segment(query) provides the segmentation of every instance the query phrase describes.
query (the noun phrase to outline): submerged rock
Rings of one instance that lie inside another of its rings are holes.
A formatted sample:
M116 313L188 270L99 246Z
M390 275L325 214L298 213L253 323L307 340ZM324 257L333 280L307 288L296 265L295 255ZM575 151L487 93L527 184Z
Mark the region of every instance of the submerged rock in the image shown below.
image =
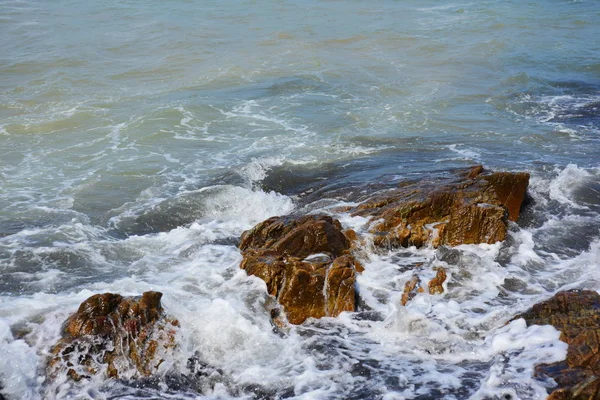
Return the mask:
M355 286L356 269L361 266L350 253L351 240L346 237L339 222L330 216L320 215L296 216L273 217L259 224L242 235L240 247L243 253L243 259L240 267L250 275L256 276L266 281L268 293L275 297L284 308L288 321L293 324L300 324L310 317L317 318L328 316L334 317L345 311L355 311Z
M178 321L166 317L160 303L162 293L150 291L145 293L140 297L124 297L118 294L108 293L94 295L83 302L76 313L68 318L63 327L62 337L51 351L53 356L47 367L48 376L55 377L62 373L77 381L101 372L111 378L134 378L152 375L164 360L161 356L175 347L175 331L178 326Z
M558 363L540 365L536 367L536 374L553 378L558 385L550 395L548 399L557 400L583 400L600 398L600 296L596 291L582 290L573 290L558 293L550 299L535 305L528 311L514 318L524 318L528 325L551 325L561 332L560 339L569 345L566 360Z
M421 283L421 279L416 272L405 284L403 293L401 299L401 304L405 306L419 293L424 293L425 291ZM447 278L447 273L445 268L441 267L433 267L436 272L435 277L430 280L427 285L429 294L433 295L445 293L443 285Z
M508 221L517 221L528 185L529 173L487 172L480 165L466 170L461 170L453 178L404 182L396 189L373 197L351 210L354 215L369 216L375 245L382 247L404 247L413 246L420 247L430 244L435 247L446 244L453 246L463 244L492 243L504 240L507 231Z

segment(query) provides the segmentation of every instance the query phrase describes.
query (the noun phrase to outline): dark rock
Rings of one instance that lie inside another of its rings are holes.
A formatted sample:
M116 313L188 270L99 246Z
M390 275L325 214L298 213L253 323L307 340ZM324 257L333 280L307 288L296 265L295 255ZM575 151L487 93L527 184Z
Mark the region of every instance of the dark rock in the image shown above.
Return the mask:
M505 239L509 219L516 222L527 190L529 179L529 173L487 172L480 165L469 169L458 171L452 178L403 182L399 188L377 195L350 210L355 215L370 216L372 225L371 231L374 235L374 244L383 247L415 246L420 247L430 244L435 247L445 244L452 246L462 244L494 243Z
M549 300L534 305L531 309L515 318L524 318L528 325L551 325L561 332L560 339L569 345L566 360L558 363L540 365L536 367L536 374L540 376L548 376L553 378L559 386L550 394L549 399L556 400L567 400L600 399L600 296L596 291L582 290L573 290L558 293Z
M162 293L149 291L144 293L141 297L124 297L118 294L108 293L94 295L83 302L76 313L69 317L64 324L62 337L51 351L53 355L47 367L47 373L52 377L64 372L76 382L97 373L103 373L112 378L132 378L152 375L163 361L161 355L172 350L176 345L174 335L179 322L165 316L160 303Z
M341 224L332 217L323 215L272 217L243 233L240 245L244 257L240 266L249 274L263 279L266 283L269 294L275 296L284 309L289 322L299 324L311 317L338 316L342 311L355 311L355 282L356 268L363 268L350 253L354 231L343 232Z

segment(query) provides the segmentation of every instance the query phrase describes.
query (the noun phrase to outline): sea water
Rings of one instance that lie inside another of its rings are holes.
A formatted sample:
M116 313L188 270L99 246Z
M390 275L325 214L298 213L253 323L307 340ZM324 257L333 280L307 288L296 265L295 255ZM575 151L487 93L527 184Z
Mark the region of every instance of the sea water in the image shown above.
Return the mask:
M543 399L554 382L533 379L534 365L565 359L566 347L551 326L526 326L523 320L509 321L519 312L563 289L600 290L600 3L594 0L500 1L254 1L81 1L5 0L0 3L0 379L1 394L9 399L73 398L82 399ZM236 246L241 233L267 217L295 212L324 212L336 216L345 226L366 234L367 220L338 211L363 199L366 188L391 187L399 181L446 174L449 169L480 164L492 170L527 171L532 175L527 203L504 243L390 251L365 250L365 270L358 278L359 311L307 322L286 332L274 332L264 303L268 302L265 283L239 269L241 255ZM45 378L44 367L52 344L60 337L62 323L88 296L106 291L135 296L147 290L161 291L165 310L181 322L178 350L162 364L156 379L135 382L95 378L77 385ZM399 303L405 283L415 273L428 280L441 265L449 274L443 295L418 295L404 307Z

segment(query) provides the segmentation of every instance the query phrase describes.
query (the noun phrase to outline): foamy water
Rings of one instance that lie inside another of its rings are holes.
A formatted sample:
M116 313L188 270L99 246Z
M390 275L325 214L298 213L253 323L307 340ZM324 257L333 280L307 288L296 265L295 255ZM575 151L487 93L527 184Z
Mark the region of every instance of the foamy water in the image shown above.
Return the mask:
M349 2L150 2L142 3L52 2L25 0L0 3L0 43L5 52L0 61L0 394L9 399L157 399L543 399L553 383L533 379L533 366L565 359L566 347L554 328L510 320L518 313L566 288L600 289L600 151L600 85L596 43L600 5L591 1L532 2ZM369 191L479 163L490 169L531 172L529 198L518 223L511 223L507 241L491 245L377 251L369 244L367 220L341 213L339 205L353 205ZM238 239L242 232L269 217L296 212L327 212L366 237L362 255L365 271L357 278L358 312L308 322L282 331L272 327L265 283L239 269ZM136 296L147 290L160 290L165 311L180 321L177 350L166 358L155 379L139 381L111 380L101 376L79 383L45 378L44 368L51 347L60 336L62 323L91 294L109 292ZM435 267L444 267L449 275L442 295L419 294L405 306L400 305L404 284L416 274L425 282L435 276Z

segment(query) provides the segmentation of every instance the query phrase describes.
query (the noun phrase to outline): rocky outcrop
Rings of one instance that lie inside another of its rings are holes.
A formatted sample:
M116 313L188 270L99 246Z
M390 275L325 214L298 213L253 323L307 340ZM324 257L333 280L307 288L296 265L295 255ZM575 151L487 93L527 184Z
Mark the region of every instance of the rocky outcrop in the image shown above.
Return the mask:
M480 165L457 172L450 178L404 182L398 188L373 196L355 207L343 209L357 216L368 217L374 244L381 247L458 245L462 244L493 243L504 240L508 229L508 221L517 221L530 179L528 173L487 172ZM356 272L362 272L362 267L352 254L359 254L361 241L353 230L343 231L340 222L326 215L272 217L242 234L240 246L243 256L240 267L248 273L264 280L269 294L275 297L284 308L288 321L297 325L310 317L336 316L343 311L354 311L354 287ZM434 279L428 283L430 294L443 293L443 284L446 279L446 270L439 269ZM417 277L407 283L402 301L404 305L421 290Z
M288 321L294 324L299 324L311 317L338 316L342 311L355 311L355 284L356 270L361 266L350 253L352 241L344 234L340 222L330 216L320 215L296 216L273 217L259 224L242 235L240 246L243 254L243 259L240 267L250 275L257 276L266 282L268 291L284 308ZM351 238L353 234L347 233Z
M480 165L466 170L459 171L451 178L403 182L398 188L373 197L351 210L354 215L369 216L375 245L382 247L405 247L412 246L421 247L430 244L435 247L446 244L453 246L463 244L492 243L504 240L507 231L508 221L517 221L528 185L529 173L487 172Z
M540 365L536 367L536 375L553 377L558 385L550 395L549 400L584 400L600 398L600 296L596 291L582 290L573 290L559 293L550 299L535 305L531 309L515 318L524 318L528 325L551 325L561 332L560 339L569 345L566 360L558 363Z
M118 294L108 293L94 295L83 302L76 313L69 317L63 327L62 339L51 349L52 357L47 367L48 376L56 376L61 373L65 373L71 378L77 381L98 373L115 378L134 378L152 375L163 361L162 355L175 347L175 333L179 321L166 317L161 306L162 293L149 291L144 293L141 297L124 297Z

